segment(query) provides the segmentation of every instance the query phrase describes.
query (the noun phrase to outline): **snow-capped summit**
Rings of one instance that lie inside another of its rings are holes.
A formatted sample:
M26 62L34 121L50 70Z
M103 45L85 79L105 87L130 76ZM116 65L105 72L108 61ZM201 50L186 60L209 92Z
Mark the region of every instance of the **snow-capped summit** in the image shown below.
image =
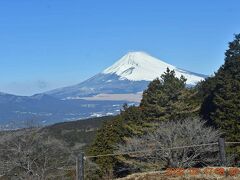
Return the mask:
M204 79L201 75L180 69L163 61L156 58L144 52L130 52L125 55L119 60L111 66L103 71L103 74L114 74L119 75L121 80L125 80L125 79L133 81L151 81L156 78L161 76L166 70L168 68L175 71L177 77L180 77L182 75L187 78L187 84L191 85L195 85L198 82Z

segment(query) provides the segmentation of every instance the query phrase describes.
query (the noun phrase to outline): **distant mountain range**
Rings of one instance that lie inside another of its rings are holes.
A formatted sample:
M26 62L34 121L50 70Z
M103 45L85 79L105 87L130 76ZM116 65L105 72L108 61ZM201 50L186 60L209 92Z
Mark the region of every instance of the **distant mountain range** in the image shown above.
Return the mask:
M138 104L141 99L142 92L146 89L149 82L156 78L161 76L166 70L168 68L175 71L177 77L183 76L187 78L187 85L192 86L207 77L206 75L199 74L184 70L176 67L142 52L130 52L124 56L114 64L102 72L83 82L74 86L66 87L35 95L29 97L25 96L17 96L4 93L0 93L0 125L5 128L20 127L24 127L25 121L33 120L41 125L51 124L57 122L68 121L85 118L118 114L122 105L126 102L132 104Z

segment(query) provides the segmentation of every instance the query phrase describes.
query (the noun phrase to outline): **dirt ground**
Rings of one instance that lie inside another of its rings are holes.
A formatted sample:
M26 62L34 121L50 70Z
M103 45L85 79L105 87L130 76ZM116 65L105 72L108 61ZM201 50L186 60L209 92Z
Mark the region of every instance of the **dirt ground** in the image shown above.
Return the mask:
M227 168L211 167L207 167L209 168L195 169L197 168L185 169L169 169L165 171L153 172L135 174L127 176L128 177L117 179L120 180L240 180L240 168L236 168L232 167Z

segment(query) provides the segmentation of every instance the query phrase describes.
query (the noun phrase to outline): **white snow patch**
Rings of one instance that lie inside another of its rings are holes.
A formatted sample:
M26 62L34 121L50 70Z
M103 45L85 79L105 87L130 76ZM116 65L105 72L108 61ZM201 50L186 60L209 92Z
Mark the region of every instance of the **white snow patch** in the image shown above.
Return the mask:
M113 113L109 112L105 114L108 116L114 115L114 113Z
M102 117L103 115L99 113L93 113L92 112L91 117Z

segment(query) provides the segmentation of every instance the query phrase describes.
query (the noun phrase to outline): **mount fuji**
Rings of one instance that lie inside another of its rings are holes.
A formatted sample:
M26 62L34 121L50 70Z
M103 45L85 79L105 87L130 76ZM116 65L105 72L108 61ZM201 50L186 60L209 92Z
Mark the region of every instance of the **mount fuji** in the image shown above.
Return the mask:
M135 101L139 102L141 98L141 93L146 89L149 82L156 78L160 77L166 70L168 68L175 71L177 77L180 77L182 74L187 80L187 86L194 86L198 82L205 79L208 76L192 72L178 68L174 66L156 58L144 52L129 52L121 58L115 63L111 66L106 69L102 72L87 80L79 84L72 86L54 90L47 92L47 94L59 99L74 99L97 100L126 100Z
M183 76L187 78L187 85L193 86L198 82L202 80L207 76L184 70L176 67L142 52L130 52L121 58L114 64L95 76L79 84L72 86L54 90L44 93L31 96L17 96L0 92L0 130L2 125L2 127L7 129L20 128L25 127L26 121L33 120L40 125L46 125L64 121L69 121L94 117L114 115L118 114L121 108L124 103L133 104L137 105L141 99L142 93L147 87L150 81L162 75L166 70L168 68L175 71L177 77Z

